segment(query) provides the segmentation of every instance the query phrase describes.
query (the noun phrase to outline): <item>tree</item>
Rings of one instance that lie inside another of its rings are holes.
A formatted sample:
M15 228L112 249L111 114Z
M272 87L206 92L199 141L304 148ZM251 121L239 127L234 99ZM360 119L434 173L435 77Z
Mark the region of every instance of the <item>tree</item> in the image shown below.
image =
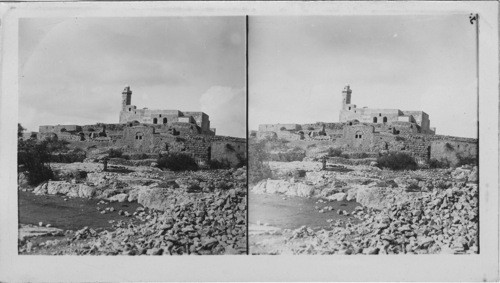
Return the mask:
M22 137L24 132L26 129L23 127L22 126L19 122L18 125L18 138L21 138Z

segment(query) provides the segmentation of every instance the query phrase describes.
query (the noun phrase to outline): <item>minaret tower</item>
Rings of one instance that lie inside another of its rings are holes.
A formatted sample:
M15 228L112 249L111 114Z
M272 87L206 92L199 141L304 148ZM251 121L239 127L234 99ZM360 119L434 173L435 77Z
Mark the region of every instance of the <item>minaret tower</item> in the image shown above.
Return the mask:
M347 105L351 104L351 96L352 90L351 90L349 85L346 85L343 90L342 93L342 108L343 110L347 110Z
M125 110L128 105L131 105L131 99L132 91L130 90L130 86L126 85L122 93L122 110Z

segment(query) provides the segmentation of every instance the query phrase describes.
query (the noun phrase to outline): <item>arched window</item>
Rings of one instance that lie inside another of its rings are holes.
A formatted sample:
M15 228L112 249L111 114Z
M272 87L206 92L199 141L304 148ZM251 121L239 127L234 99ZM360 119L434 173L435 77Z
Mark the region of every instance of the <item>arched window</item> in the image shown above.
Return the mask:
M153 124L157 124L158 123L158 119L156 118L153 119Z
M381 113L379 113L379 117L381 117Z
M349 110L351 110L351 107L349 107Z
M383 123L386 123L387 121L387 117L383 117Z
M163 118L163 124L166 124L167 122L167 118Z
M143 138L143 133L141 132L137 132L135 138L137 140L142 140Z
M373 117L373 123L377 123L377 117Z

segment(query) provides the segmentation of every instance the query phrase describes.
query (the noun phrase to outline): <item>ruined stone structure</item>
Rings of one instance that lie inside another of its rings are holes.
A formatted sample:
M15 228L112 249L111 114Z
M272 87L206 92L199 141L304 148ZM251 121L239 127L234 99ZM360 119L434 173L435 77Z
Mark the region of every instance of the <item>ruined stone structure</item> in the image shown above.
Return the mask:
M453 163L458 161L458 157L478 157L478 143L477 139L435 135L435 128L431 128L428 114L422 111L408 111L396 109L385 109L357 108L351 101L352 90L347 85L342 92L342 106L338 123L327 123L319 122L312 124L268 124L260 125L255 137L262 139L309 140L328 140L332 142L332 147L336 147L348 152L369 152L400 151L409 153L421 161L427 161L431 159L447 160Z
M159 153L180 152L190 155L201 164L206 164L210 161L216 160L229 162L233 166L246 159L246 139L215 135L215 129L210 129L209 116L202 112L182 112L178 110L160 110L138 109L131 104L131 92L130 87L126 86L122 94L122 108L118 124L106 124L100 123L93 125L45 125L39 127L38 139L44 139L50 137L54 137L72 142L77 142L89 145L115 146L123 148L125 152L138 153Z

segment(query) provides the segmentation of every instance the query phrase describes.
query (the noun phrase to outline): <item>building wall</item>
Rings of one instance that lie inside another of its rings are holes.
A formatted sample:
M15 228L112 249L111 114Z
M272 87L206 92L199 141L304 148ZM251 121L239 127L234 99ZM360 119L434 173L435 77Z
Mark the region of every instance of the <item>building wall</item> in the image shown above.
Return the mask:
M293 131L297 130L297 131L302 129L300 125L298 124L262 124L260 125L259 126L259 131L262 132L271 131L276 132L281 131L281 128L285 127L285 130L293 130Z
M362 151L366 150L368 151L372 150L372 148L374 137L374 126L368 125L358 124L353 126L345 127L343 131L343 137L336 140L337 145L342 148L350 150L358 150Z

